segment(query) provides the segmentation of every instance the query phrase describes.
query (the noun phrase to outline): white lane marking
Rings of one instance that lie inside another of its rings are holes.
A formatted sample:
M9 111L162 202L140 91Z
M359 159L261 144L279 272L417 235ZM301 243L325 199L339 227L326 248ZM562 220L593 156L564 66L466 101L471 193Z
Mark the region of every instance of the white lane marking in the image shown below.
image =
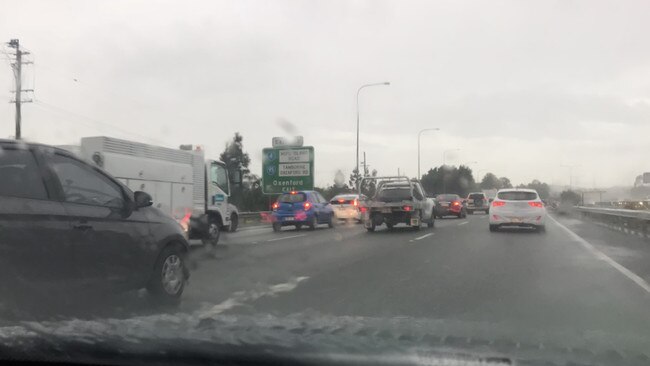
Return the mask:
M433 233L429 233L424 235L423 235L419 237L412 239L415 240L420 240L430 236L434 235Z
M271 242L281 240L295 238L299 237L303 237L307 235L308 234L299 234L301 235L297 235L282 237L276 238L267 240L267 242Z
M468 223L468 221L464 221L464 222L458 224L458 226L464 225Z
M288 282L269 286L268 289L247 291L239 291L233 294L233 297L213 306L209 309L198 313L199 318L213 317L225 311L241 305L245 302L251 302L265 296L272 296L281 293L293 291L298 286L300 282L307 280L310 277L303 276L299 277L293 278Z
M650 293L650 286L647 282L637 275L615 261L602 252L597 249L590 243L559 222L549 215L546 216L566 232L569 236L582 245L599 259L604 261L617 270L626 277L631 280L648 293Z

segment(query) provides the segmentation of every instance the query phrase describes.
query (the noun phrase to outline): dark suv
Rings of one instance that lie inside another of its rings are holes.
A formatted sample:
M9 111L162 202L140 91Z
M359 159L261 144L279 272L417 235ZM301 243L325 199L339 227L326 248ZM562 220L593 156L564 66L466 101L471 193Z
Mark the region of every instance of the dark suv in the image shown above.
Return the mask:
M106 290L124 290L145 288L157 299L167 303L178 303L189 275L186 263L188 244L178 223L152 206L151 195L144 192L134 192L100 169L84 162L64 150L43 145L4 140L0 140L0 271L3 281L0 285L0 296L12 294L13 288L41 292L60 288Z

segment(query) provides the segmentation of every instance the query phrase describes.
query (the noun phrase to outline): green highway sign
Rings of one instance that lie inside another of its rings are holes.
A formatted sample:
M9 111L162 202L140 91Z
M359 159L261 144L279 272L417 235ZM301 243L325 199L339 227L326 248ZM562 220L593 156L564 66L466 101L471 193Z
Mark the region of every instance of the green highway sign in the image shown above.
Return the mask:
M278 194L298 190L313 190L314 184L314 148L310 146L302 147L289 147L267 148L263 149L263 157L262 188L264 194Z

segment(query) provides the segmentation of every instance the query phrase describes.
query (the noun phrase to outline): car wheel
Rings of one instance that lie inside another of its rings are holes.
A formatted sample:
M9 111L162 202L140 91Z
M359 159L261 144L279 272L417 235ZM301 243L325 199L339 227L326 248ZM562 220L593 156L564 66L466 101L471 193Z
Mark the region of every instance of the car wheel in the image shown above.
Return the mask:
M498 230L498 225L494 225L490 224L489 227L490 232L497 232Z
M430 219L427 223L427 227L429 228L433 228L435 225L435 217L433 214L430 218Z
M302 228L302 224L297 224L295 225L296 231L300 231Z
M376 224L373 222L370 227L366 227L367 231L370 232L374 232L376 228Z
M332 215L331 214L328 222L328 227L330 228L334 228L334 220Z
M315 230L315 229L317 225L318 224L316 215L313 215L308 224L309 230Z
M281 230L281 224L279 223L273 223L272 226L274 232L280 232Z
M164 248L157 259L152 276L148 285L147 290L151 296L161 303L170 305L174 305L179 303L187 280L188 274L185 264L185 254L180 245L174 244Z
M536 231L540 233L545 233L546 231L545 225L541 225L536 227Z
M207 232L203 241L204 245L208 245L211 246L211 250L215 250L219 240L220 234L221 229L219 223L216 218L209 218L209 222Z
M394 226L392 223L386 223L387 228L390 230L392 230Z
M236 231L238 227L238 215L234 213L232 213L230 219L230 224L229 231L232 232L236 232Z

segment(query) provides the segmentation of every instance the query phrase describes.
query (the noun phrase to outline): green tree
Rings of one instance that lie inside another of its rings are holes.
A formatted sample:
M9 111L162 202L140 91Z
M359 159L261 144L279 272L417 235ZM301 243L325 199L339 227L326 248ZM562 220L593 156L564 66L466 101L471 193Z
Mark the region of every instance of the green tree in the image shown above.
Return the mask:
M537 191L541 199L548 199L550 196L550 188L548 184L540 181L536 179L533 180L533 181L527 184L521 184L517 187L520 188L524 188L533 189Z
M452 166L442 166L431 169L423 175L421 182L425 190L428 194L455 193L464 196L471 191L476 190L476 184L473 177L472 170L466 166L462 165L458 167Z
M513 186L509 178L505 177L501 177L499 178L500 184L500 189L505 188L513 188Z
M567 190L560 193L560 201L564 203L569 203L573 205L577 205L581 200L581 195L578 193L574 191L570 190Z
M500 180L495 174L491 173L486 173L478 186L482 189L488 190L489 189L500 189L502 184Z
M236 132L232 140L226 144L225 150L220 154L220 160L225 163L230 177L231 193L230 199L232 203L239 207L243 205L243 198L245 194L243 184L239 185L235 185L233 180L235 176L241 174L242 182L250 172L248 168L250 162L250 158L248 154L243 151L243 136L237 132Z

